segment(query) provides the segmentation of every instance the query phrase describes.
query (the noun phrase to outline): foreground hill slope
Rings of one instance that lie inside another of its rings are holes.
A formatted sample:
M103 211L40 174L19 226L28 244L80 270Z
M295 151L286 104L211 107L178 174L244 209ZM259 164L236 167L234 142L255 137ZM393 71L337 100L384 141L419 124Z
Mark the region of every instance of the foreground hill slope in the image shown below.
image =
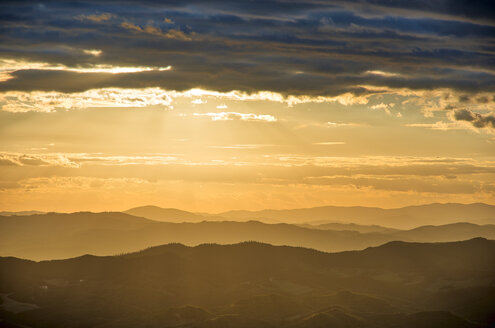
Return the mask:
M254 242L231 245L203 245L192 248L177 244L164 245L121 256L107 257L84 256L65 260L36 262L10 258L0 258L0 292L12 301L33 305L30 309L16 314L3 308L0 313L3 321L35 327L281 327L481 327L495 321L493 306L495 299L495 242L480 238L461 242L425 244L417 243L394 242L364 250L330 254L302 248L273 246Z

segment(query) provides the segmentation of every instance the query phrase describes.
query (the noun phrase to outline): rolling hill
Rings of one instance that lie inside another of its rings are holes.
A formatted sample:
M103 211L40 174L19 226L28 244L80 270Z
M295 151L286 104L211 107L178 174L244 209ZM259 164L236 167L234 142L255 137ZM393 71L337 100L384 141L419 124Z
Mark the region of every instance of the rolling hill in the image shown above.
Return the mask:
M495 226L460 223L441 226L426 226L410 230L398 230L373 227L379 231L363 232L344 230L333 230L286 224L270 224L254 221L242 222L220 221L204 221L196 223L179 223L159 222L116 212L97 213L80 212L69 214L50 213L39 215L0 217L0 256L10 256L38 260L73 257L86 254L101 255L112 255L140 250L152 246L175 242L192 246L204 243L232 244L247 241L256 241L279 245L301 246L329 252L363 249L370 246L376 246L393 240L427 242L464 240L476 237L495 239Z
M32 305L28 310L15 314L0 306L0 319L12 327L28 326L33 327L282 327L484 327L495 321L495 313L492 306L495 301L495 241L478 238L467 241L448 243L415 243L393 242L364 250L331 254L303 248L283 247L251 242L231 245L206 244L191 248L178 244L158 246L136 253L110 257L85 256L64 260L35 262L13 258L0 258L0 292L14 302Z

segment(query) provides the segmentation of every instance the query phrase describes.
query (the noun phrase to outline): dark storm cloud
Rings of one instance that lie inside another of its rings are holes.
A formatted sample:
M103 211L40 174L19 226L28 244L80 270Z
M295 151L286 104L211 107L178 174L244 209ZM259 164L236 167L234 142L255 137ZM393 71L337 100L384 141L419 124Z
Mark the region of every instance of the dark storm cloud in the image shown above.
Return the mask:
M67 3L47 1L43 3L26 1L3 2L0 6L0 57L86 68L98 65L162 67L171 65L174 69L164 72L146 72L129 74L83 73L19 69L11 74L13 78L0 84L0 90L53 90L72 92L101 87L158 87L181 90L197 87L226 91L234 89L251 92L262 90L278 91L285 94L334 95L345 92L362 93L361 85L418 89L450 88L470 93L495 90L494 57L495 24L492 5L487 1L470 2L460 1L336 1L332 2L300 1L140 1L88 1ZM396 76L379 76L369 71L392 72ZM101 55L92 55L83 49L101 49Z
M393 1L387 0L367 0L362 2L364 2L376 8L376 10L382 10L386 12L390 12L390 10L397 9L403 11L407 11L416 12L422 14L438 14L448 16L455 18L466 18L476 20L482 20L493 23L495 19L495 6L492 0L407 0L397 0ZM359 1L348 1L351 3L355 2L359 3Z
M462 109L454 111L454 118L457 120L470 122L473 126L479 128L484 128L486 127L490 128L495 129L495 115L489 114L484 115L477 113L471 111L467 109Z
M337 74L332 72L297 74L274 67L263 69L247 66L238 65L234 71L228 65L217 65L212 63L196 69L113 74L105 73L82 73L62 71L42 70L24 70L13 73L14 78L0 84L0 91L9 91L13 90L24 91L36 90L41 91L82 92L90 89L110 87L133 88L158 87L165 89L183 91L193 88L213 89L218 91L227 92L233 89L249 92L255 92L261 90L268 90L288 95L323 95L334 96L348 92L358 95L368 93L359 84L366 83L378 86L418 90L442 87L474 92L484 91L495 86L495 78L485 78L484 83L474 82L466 78L434 77L417 77L409 78L353 75L342 73Z

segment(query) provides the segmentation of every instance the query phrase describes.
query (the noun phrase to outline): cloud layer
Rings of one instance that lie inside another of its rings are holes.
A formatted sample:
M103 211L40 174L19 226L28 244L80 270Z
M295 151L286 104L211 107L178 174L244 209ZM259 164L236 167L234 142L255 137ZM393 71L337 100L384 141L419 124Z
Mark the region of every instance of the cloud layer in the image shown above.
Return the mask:
M156 1L133 2L108 0L99 2L87 1L78 2L77 10L69 4L57 2L4 2L0 5L2 26L0 55L5 58L21 58L27 62L41 62L68 69L55 71L44 68L20 68L10 73L11 78L0 84L0 90L83 92L92 88L136 88L155 87L180 91L198 88L225 92L236 90L247 92L270 91L288 95L334 96L349 92L357 95L369 92L368 86L422 90L445 88L471 93L495 91L495 71L494 46L495 24L492 4L488 1L481 1L471 5L464 1L345 1L324 2L316 1L255 1L248 4L231 1L196 2ZM173 67L171 71L144 70L113 75L90 69L109 67Z

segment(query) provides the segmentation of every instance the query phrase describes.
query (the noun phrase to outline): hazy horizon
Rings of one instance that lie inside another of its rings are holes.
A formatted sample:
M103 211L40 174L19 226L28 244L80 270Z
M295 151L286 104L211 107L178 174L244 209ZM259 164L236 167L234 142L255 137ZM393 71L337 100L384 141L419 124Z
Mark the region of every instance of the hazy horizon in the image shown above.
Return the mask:
M5 209L0 208L0 212L9 212L13 213L18 212L42 212L47 213L51 212L58 213L65 213L88 212L98 213L105 212L124 212L130 209L142 207L156 207L164 209L174 209L201 214L219 214L232 211L247 211L254 212L266 210L289 210L324 207L362 207L384 209L398 209L406 207L411 207L431 205L437 205L435 204L444 205L452 204L469 205L478 204L495 206L495 203L481 202L470 202L466 203L448 202L434 202L430 203L417 203L406 205L393 207L375 206L365 206L357 204L351 205L328 204L324 204L308 207L294 207L276 208L272 207L266 208L231 208L217 212L210 212L199 209L200 210L190 210L186 208L179 208L156 204L144 204L122 208L118 208L103 210L93 210L90 208L84 208L67 211L62 211L54 209L43 210L39 208L33 209L34 208L12 209L7 208Z

